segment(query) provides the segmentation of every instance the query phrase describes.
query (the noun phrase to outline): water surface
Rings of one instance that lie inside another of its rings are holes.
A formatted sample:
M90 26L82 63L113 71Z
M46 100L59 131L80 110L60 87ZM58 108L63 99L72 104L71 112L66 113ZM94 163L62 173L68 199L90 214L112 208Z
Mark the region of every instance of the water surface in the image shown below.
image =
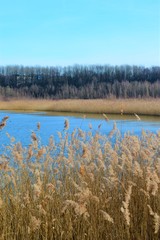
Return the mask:
M149 131L155 133L160 129L160 117L153 116L142 116L139 122L134 115L107 115L110 121L106 121L102 115L103 114L82 114L72 113L34 112L22 112L0 111L0 119L7 115L9 118L7 122L7 126L2 130L0 132L1 146L8 144L9 140L6 134L6 132L11 136L15 138L17 142L21 141L23 145L27 146L31 141L31 135L32 131L36 132L38 135L42 144L47 145L50 136L52 135L56 138L58 131L64 131L64 123L65 119L69 119L69 132L72 132L76 128L80 128L85 131L91 131L96 134L96 130L103 134L108 134L113 128L114 121L116 123L118 128L123 135L125 132L129 132L132 134L141 135L142 130ZM37 123L40 122L41 126L40 130L37 132ZM102 126L99 128L97 127Z

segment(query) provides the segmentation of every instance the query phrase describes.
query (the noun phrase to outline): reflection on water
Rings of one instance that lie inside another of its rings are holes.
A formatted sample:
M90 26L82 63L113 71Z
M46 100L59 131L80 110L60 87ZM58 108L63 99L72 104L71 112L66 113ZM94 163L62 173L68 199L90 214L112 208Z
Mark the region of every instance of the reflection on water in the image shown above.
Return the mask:
M123 134L128 131L132 134L140 135L142 130L150 131L156 133L160 128L160 117L150 116L142 116L141 121L137 121L136 117L133 115L107 115L110 121L105 121L104 117L100 114L87 114L50 112L16 112L0 111L0 119L7 115L9 116L9 121L8 119L7 125L0 133L1 143L1 147L4 143L5 146L9 141L5 133L8 132L10 135L15 137L17 141L21 141L24 145L28 145L30 142L30 136L33 131L37 132L37 123L39 122L41 123L41 127L38 133L40 139L42 144L48 144L49 137L52 135L56 138L57 134L57 131L63 131L64 127L64 121L66 118L69 120L70 124L69 132L71 132L76 128L80 128L85 131L91 131L94 133L98 131L103 134L108 134L112 130L114 122L116 122L118 128L121 132ZM102 125L100 129L98 129L98 125Z
M41 112L38 114L42 115L53 116L68 116L81 118L102 119L104 118L102 114L87 113L76 113L60 112ZM135 116L133 115L125 114L127 115L113 114L107 114L107 117L111 120L135 120ZM160 116L148 116L144 115L140 117L143 121L156 121L160 122Z

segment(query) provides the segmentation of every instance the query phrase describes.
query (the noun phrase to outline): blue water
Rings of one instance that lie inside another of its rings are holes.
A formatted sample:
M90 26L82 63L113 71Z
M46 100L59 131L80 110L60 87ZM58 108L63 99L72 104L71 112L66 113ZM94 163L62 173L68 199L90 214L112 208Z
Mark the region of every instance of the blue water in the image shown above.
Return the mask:
M118 128L122 134L129 132L132 134L139 135L141 134L142 130L149 131L155 133L160 130L160 117L142 117L141 121L136 120L135 116L128 116L130 117L122 116L109 116L110 121L105 121L102 115L88 115L83 119L83 114L79 115L67 116L67 114L61 115L51 115L53 114L48 115L45 113L35 113L16 112L0 111L0 120L5 116L9 116L6 127L0 131L0 136L1 146L7 145L10 141L6 134L7 133L12 137L16 138L16 142L21 142L24 146L28 146L31 142L31 135L32 131L36 132L42 144L47 145L50 137L52 134L56 140L57 136L57 132L60 131L60 132L64 130L64 123L65 119L69 119L69 126L70 126L68 131L71 132L76 128L80 128L85 131L91 131L96 134L96 130L103 134L108 134L113 128L114 121L116 123ZM41 126L39 132L37 129L37 123L40 122ZM100 130L97 128L101 124Z

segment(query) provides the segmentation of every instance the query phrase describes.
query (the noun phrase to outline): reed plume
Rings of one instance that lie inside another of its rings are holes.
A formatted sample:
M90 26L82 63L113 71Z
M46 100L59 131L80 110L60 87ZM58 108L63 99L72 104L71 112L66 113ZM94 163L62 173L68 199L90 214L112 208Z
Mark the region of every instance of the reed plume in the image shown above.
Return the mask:
M75 129L72 133L64 131L58 133L58 137L53 135L49 140L48 145L44 146L40 142L38 133L33 132L31 136L31 142L29 146L24 146L20 143L18 143L9 136L10 143L0 155L0 239L4 240L19 239L60 239L64 240L77 239L89 239L102 240L127 239L147 239L158 240L160 236L160 172L159 168L160 164L159 154L160 144L160 134L151 134L144 131L140 137L132 135L126 134L122 137L118 132L116 124L114 124L112 133L109 137L100 134L100 130L93 134L91 130L85 132L80 129ZM67 130L69 126L66 124L63 129Z

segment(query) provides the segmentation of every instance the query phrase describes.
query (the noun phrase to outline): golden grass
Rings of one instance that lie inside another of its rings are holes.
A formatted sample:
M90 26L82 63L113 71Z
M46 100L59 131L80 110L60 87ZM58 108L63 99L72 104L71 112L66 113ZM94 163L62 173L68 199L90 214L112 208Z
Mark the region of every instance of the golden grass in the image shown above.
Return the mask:
M126 135L122 139L118 130L115 124L111 133L106 136L102 136L98 132L94 135L89 131L84 133L80 128L70 134L68 131L69 123L65 122L64 131L59 134L59 141L57 142L51 137L48 146L43 146L39 143L38 134L32 132L31 143L28 148L24 148L20 143L16 143L13 138L11 144L7 149L7 153L2 153L0 161L0 239L5 240L20 239L31 240L43 239L54 240L105 240L156 240L160 239L160 132L156 134L148 133L143 132L141 137ZM113 137L116 141L113 146ZM40 123L36 128L40 129Z
M160 99L119 99L109 100L103 99L89 100L85 100L78 99L74 100L18 100L0 101L0 110L10 110L33 111L45 111L64 112L68 112L91 113L95 113L122 114L131 114L136 113L140 115L160 115Z

